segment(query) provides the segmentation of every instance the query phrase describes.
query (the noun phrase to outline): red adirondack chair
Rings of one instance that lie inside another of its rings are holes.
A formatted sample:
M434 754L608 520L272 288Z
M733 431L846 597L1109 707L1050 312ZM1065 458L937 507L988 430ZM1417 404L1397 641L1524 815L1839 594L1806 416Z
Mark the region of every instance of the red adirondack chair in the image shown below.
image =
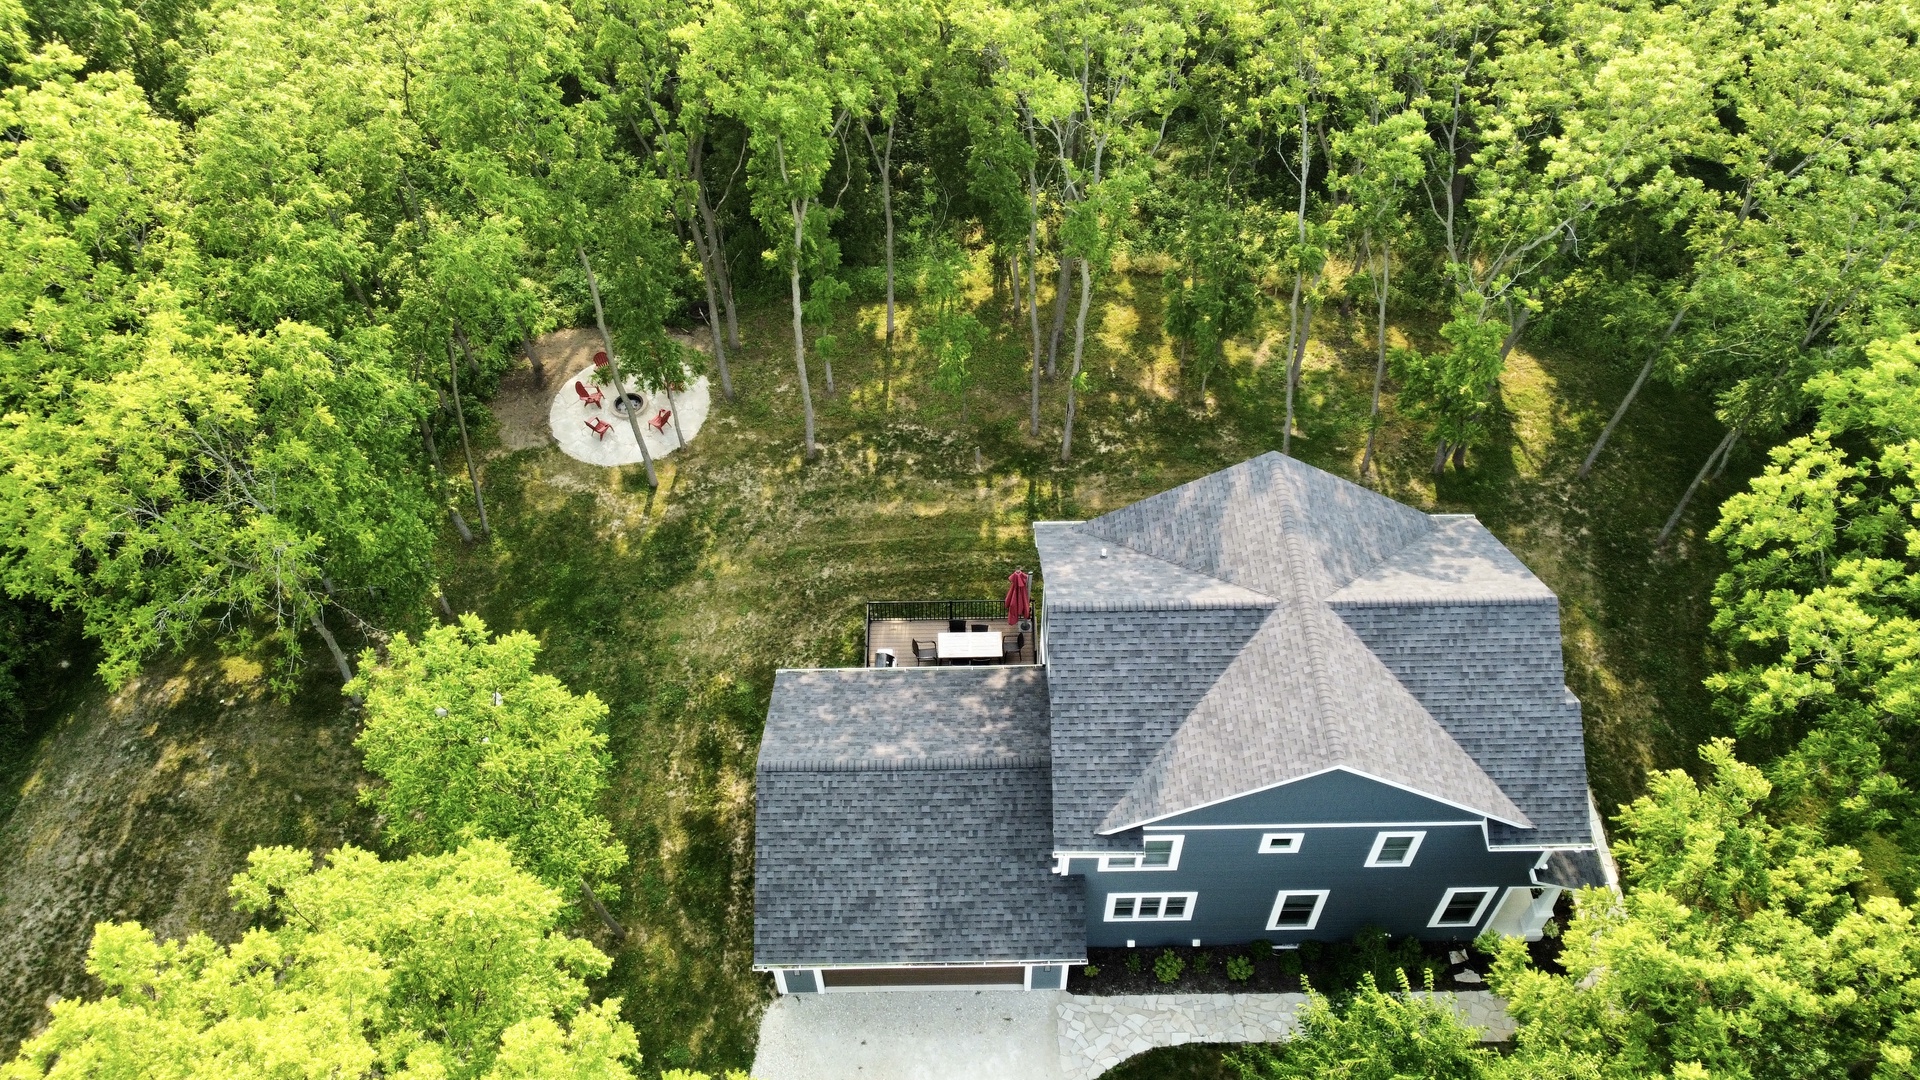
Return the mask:
M593 362L596 367L601 367L606 366L609 362L608 354L604 350L594 353Z
M647 422L648 426L663 434L664 428L668 422L671 416L670 410L661 409L655 417Z
M600 407L603 400L603 391L597 387L590 390L580 381L576 380L575 387L577 394L584 404Z
M600 417L591 417L584 422L602 441L606 434L613 430L613 426Z

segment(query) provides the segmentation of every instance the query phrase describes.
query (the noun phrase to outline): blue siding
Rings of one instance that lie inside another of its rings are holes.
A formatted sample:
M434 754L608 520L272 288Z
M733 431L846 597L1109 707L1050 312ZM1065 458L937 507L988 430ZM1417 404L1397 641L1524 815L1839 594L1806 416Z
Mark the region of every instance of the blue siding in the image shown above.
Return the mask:
M1505 888L1531 884L1529 869L1539 860L1536 852L1488 852L1479 818L1393 787L1339 771L1162 821L1147 836L1184 836L1178 870L1098 872L1095 860L1075 859L1071 869L1086 876L1087 945L1123 947L1130 938L1141 947L1188 943L1238 944L1262 938L1281 943L1349 938L1362 927L1378 926L1397 936L1473 938L1496 907ZM1190 920L1176 922L1106 922L1107 897L1111 893L1197 892ZM1494 887L1498 891L1474 928L1428 928L1427 924L1449 888ZM1330 892L1313 931L1265 929L1279 890L1328 890ZM1426 834L1410 867L1365 867L1366 860L1379 830L1400 828L1398 823L1471 822L1471 824L1408 824ZM1257 847L1264 829L1180 829L1180 825L1300 826L1289 830L1305 834L1298 851L1288 854L1258 854Z

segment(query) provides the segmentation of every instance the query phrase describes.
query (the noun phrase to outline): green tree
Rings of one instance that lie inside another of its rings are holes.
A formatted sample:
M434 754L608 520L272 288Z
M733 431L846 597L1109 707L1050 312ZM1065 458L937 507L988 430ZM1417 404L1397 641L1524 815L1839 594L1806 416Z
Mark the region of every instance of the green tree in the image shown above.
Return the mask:
M922 352L934 361L934 385L959 399L963 427L967 413L967 393L973 378L971 359L985 335L985 328L965 303L964 276L970 265L966 254L957 241L946 235L933 235L922 242L915 279L918 304L914 312L914 336Z
M468 614L456 625L432 627L416 642L403 633L395 635L381 664L369 653L350 691L365 696L365 726L356 743L366 755L366 767L384 782L363 792L363 799L383 815L386 840L415 852L439 854L481 837L503 841L534 875L554 889L614 889L606 880L626 862L626 853L594 806L605 788L608 760L603 724L608 708L591 693L575 696L553 676L534 673L539 643L524 631L493 637L478 617Z
M1578 252L1579 243L1602 211L1633 199L1670 203L1698 184L1675 170L1683 149L1709 140L1714 66L1725 58L1697 49L1689 12L1644 10L1625 20L1605 4L1575 4L1551 25L1535 22L1518 6L1459 4L1435 12L1412 72L1432 138L1422 186L1449 291L1450 343L1482 349L1484 325L1501 327L1491 364L1480 353L1430 365L1436 393L1426 408L1435 425L1437 475L1450 455L1461 468L1467 446L1481 434L1507 355L1545 304L1550 284Z
M1723 506L1721 520L1709 536L1725 549L1730 565L1714 586L1714 631L1727 650L1728 668L1707 680L1719 706L1743 736L1779 750L1772 774L1787 794L1810 797L1838 836L1851 837L1909 814L1920 769L1908 736L1920 718L1920 506L1920 338L1912 336L1868 346L1869 367L1815 376L1806 391L1818 404L1815 430L1773 449L1769 466Z
M1464 1024L1447 1001L1431 993L1415 993L1402 976L1398 994L1381 991L1370 972L1354 994L1338 1003L1310 989L1308 1003L1300 1015L1300 1032L1278 1048L1255 1047L1235 1055L1244 1076L1261 1080L1476 1080L1499 1075L1497 1055L1479 1045L1478 1033Z
M100 999L60 1002L49 1025L0 1071L5 1080L132 1075L183 1080L265 1077L529 1078L627 1080L638 1055L635 1034L619 1017L619 999L588 1006L585 978L604 974L610 961L590 945L554 930L562 898L516 867L505 846L481 840L454 852L387 863L353 847L339 849L317 870L310 854L286 848L257 848L230 888L235 905L264 922L228 947L197 934L183 943L159 941L136 923L101 923L87 965L105 989Z
M1622 809L1615 850L1627 889L1624 898L1597 888L1580 894L1572 924L1562 933L1564 975L1536 969L1521 941L1487 942L1499 954L1489 979L1519 1024L1517 1057L1521 1075L1612 1078L1725 1076L1775 1080L1851 1075L1910 1076L1920 984L1920 933L1911 910L1888 896L1857 896L1861 859L1851 848L1826 847L1804 826L1775 824L1759 809L1771 790L1758 770L1736 760L1725 740L1701 748L1711 774L1703 784L1676 770L1651 777L1648 794Z
M0 428L0 534L8 590L79 612L88 634L103 644L102 674L117 685L153 652L217 634L241 646L263 632L276 643L283 661L275 685L288 692L301 656L297 635L309 626L324 639L345 679L352 673L324 615L367 626L373 608L406 609L422 595L428 545L423 496L401 441L415 398L384 362L384 336L364 330L338 336L289 320L260 333L244 333L206 317L191 241L180 227L182 149L174 125L154 118L130 80L113 72L74 81L72 56L57 49L41 55L42 83L7 90L0 122L24 137L0 144L0 184L6 187L4 298L14 335L0 349L0 391L9 413Z
M815 457L815 418L807 367L802 284L808 267L818 261L824 231L816 224L823 184L836 148L854 119L869 110L874 91L861 64L867 47L865 10L855 3L801 4L786 0L753 0L745 4L716 0L702 21L676 30L687 46L680 75L715 112L736 118L747 128L752 154L747 167L755 217L777 245L773 256L786 267L789 283L795 361L803 405L806 458Z

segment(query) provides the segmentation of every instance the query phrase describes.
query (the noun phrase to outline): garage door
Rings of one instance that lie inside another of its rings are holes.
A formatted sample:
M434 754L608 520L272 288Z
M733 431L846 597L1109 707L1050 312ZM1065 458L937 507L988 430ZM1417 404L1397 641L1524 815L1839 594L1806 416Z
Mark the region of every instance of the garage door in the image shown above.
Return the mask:
M1025 984L1024 968L1020 966L995 967L917 968L847 968L822 970L822 976L826 990L885 989L923 987L965 987L998 986L1021 988Z

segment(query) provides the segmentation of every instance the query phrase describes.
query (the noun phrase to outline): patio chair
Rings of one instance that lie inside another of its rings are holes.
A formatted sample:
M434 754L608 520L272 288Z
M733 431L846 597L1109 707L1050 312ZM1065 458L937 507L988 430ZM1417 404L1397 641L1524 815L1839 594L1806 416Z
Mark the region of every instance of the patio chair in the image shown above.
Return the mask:
M937 649L933 646L923 646L917 639L913 639L911 643L912 651L918 665L938 664L938 656Z
M603 391L597 387L589 391L581 381L576 380L574 385L577 394L584 404L600 407L603 401Z
M602 441L605 435L613 430L613 426L600 417L591 417L584 422Z
M965 620L961 619L950 619L948 622L948 632L957 633L967 632L967 626Z
M593 362L596 367L601 367L606 366L609 362L608 354L604 350L594 353Z
M1012 638L1003 635L1003 646L1002 663L1016 661L1024 651L1025 645L1025 633L1021 632Z
M984 623L975 623L969 625L969 632L980 633L988 632L990 629L989 625Z
M664 428L668 422L671 416L671 411L666 409L661 409L655 417L647 422L648 426L653 428L659 433L664 434Z

